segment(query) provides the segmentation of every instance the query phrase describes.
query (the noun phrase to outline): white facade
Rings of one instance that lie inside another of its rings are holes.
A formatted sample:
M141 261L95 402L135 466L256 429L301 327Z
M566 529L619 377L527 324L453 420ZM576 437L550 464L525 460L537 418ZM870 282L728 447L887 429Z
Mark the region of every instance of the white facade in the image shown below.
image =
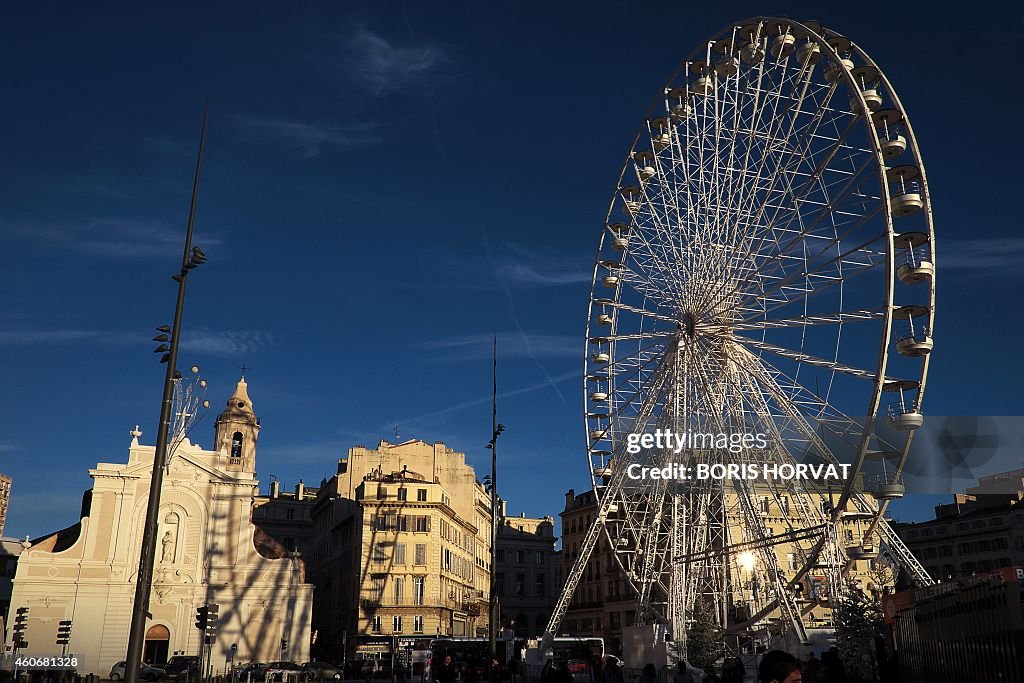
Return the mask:
M206 450L186 440L175 453L164 481L160 507L157 551L145 659L158 662L176 653L198 654L201 636L195 625L196 608L209 601L219 605L219 628L211 660L217 672L226 665L232 643L237 645L236 661L287 659L302 662L309 658L312 585L305 582L303 562L250 523L258 483L255 478L255 444L259 429L243 378L217 421L216 450ZM72 527L37 540L21 555L13 587L12 608L29 607L26 655L51 655L61 652L55 641L59 620L73 620L69 651L79 657L78 672L107 675L115 662L124 661L155 447L139 443L140 432L135 429L126 464L100 463L89 472L95 483L84 501L82 520ZM286 640L288 649L282 653L282 640Z

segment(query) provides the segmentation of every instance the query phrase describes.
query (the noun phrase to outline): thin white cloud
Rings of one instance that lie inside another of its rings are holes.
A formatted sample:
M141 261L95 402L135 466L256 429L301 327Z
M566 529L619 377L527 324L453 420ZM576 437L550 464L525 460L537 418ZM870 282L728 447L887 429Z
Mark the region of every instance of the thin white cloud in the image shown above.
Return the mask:
M270 347L273 343L272 333L260 331L238 330L218 331L201 329L193 331L185 330L181 339L181 347L182 351L221 357L236 357L247 354L258 353Z
M98 341L104 343L116 343L123 338L123 334L106 331L70 329L66 330L6 330L0 331L0 347L72 343L84 341Z
M241 117L240 122L250 133L262 136L276 138L294 146L303 157L310 158L318 156L330 148L345 149L363 147L377 143L376 126L370 123L356 123L331 125L300 121L254 117Z
M183 243L183 234L180 226L172 227L160 222L148 221L137 221L119 218L96 218L73 223L57 224L35 224L7 222L0 224L0 238L35 242L105 258L126 259L180 255ZM220 239L206 235L196 242L211 248L221 243Z
M516 358L561 358L582 357L583 343L581 338L567 335L533 334L522 334L516 331L498 333L498 351L499 359ZM438 360L456 360L461 361L491 358L494 335L488 334L474 334L446 338L417 344L417 348L436 352Z
M233 330L185 329L181 341L181 351L220 357L234 357L261 352L273 345L273 335L268 332L252 330ZM0 330L0 347L24 346L91 342L97 344L117 346L130 346L142 343L138 332L130 331L64 329L60 330Z
M440 46L427 42L399 44L365 28L359 27L343 41L344 52L343 59L339 61L353 77L377 96L407 87L422 87L429 78L437 77L439 69L450 63L450 58Z
M516 243L503 243L496 259L495 274L499 281L510 286L529 287L541 287L583 283L591 281L593 273L587 262L575 253L571 255L548 249L529 249Z
M1024 260L1024 237L1006 237L970 240L942 240L938 246L937 265L939 269L988 270L1019 274L1021 264Z

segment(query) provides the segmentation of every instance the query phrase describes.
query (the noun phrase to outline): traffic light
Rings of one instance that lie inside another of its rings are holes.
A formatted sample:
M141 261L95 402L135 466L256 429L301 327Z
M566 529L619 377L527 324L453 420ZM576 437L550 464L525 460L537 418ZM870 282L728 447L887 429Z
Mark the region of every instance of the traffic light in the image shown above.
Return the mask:
M196 609L196 616L195 627L200 630L205 631L208 620L208 605L204 605Z
M285 639L281 639L281 652L284 653L287 651L288 643L289 642Z
M70 640L72 625L72 620L63 620L59 622L56 643L58 645L68 645Z
M208 603L196 609L196 619L195 626L204 634L204 642L208 644L213 642L213 639L216 635L216 624L219 612L219 605L212 603Z
M16 612L13 629L13 645L14 649L22 649L28 647L28 642L24 640L24 636L27 626L29 611L29 607L19 607Z
M214 603L209 603L206 605L207 609L207 618L205 631L207 635L212 637L216 635L216 628L220 606Z

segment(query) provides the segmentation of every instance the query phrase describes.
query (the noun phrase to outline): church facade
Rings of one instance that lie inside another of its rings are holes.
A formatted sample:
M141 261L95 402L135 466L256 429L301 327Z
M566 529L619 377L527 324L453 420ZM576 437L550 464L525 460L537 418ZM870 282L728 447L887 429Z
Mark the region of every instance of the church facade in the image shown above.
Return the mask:
M195 625L196 609L207 602L219 605L218 628L210 659L217 674L231 662L287 660L302 662L309 659L313 586L306 582L303 560L252 523L252 508L259 488L255 473L256 442L260 428L243 377L216 422L214 450L206 450L184 439L170 460L161 495L156 561L143 660L158 665L174 654L198 655L202 637ZM79 658L78 672L105 675L125 657L155 446L141 444L138 427L133 431L127 463L100 463L90 471L94 487L85 494L79 523L33 541L21 556L14 581L11 607L29 607L26 655L53 655L61 652L55 641L59 621L73 621L69 650Z

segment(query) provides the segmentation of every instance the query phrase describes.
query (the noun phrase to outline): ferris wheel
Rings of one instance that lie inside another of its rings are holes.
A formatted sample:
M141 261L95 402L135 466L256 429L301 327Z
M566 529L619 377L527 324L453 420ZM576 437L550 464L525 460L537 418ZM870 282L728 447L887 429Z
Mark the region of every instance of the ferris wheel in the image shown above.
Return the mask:
M792 634L805 641L808 621L821 621L844 592L864 587L857 578L882 561L901 566L920 584L932 580L883 519L887 503L904 495L901 475L915 430L923 424L922 402L933 339L935 264L931 204L920 151L906 112L885 74L857 44L817 23L758 17L726 28L695 50L680 66L651 107L625 161L600 239L589 306L584 383L587 458L598 507L546 632L549 639L557 630L594 549L604 543L635 594L637 624L668 624L678 645L684 643L688 615L701 604L710 610L723 634ZM725 466L747 466L848 465L845 478L747 477ZM720 443L678 446L679 435L763 434L766 447L732 449ZM639 438L668 431L677 436L676 445ZM672 466L669 479L636 475Z

